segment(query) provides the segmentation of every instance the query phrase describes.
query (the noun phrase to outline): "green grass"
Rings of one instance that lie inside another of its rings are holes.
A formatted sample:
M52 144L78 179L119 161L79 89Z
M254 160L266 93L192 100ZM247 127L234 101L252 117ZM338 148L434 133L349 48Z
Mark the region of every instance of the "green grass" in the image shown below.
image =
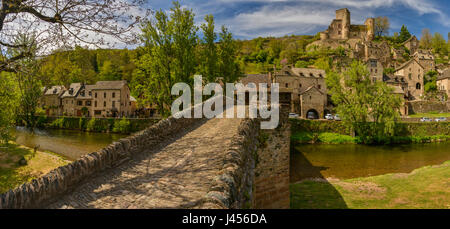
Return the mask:
M445 117L450 118L450 113L441 113L435 112L431 112L429 113L421 113L409 115L409 117L414 118L420 118L425 117L432 118Z
M341 208L366 209L450 209L450 160L441 165L435 166L428 166L417 169L408 174L404 173L388 174L377 176L362 178L349 179L345 180L331 179L306 180L299 183L291 184L290 188L291 194L291 208L298 209L318 209Z
M292 141L298 144L316 143L329 144L364 144L360 138L352 136L326 132L322 133L307 132L303 131L301 132L294 132L291 136ZM420 143L437 142L442 141L446 141L450 140L450 135L434 135L430 136L424 135L414 135L412 136L384 136L378 137L373 139L373 144L377 145L390 144L401 144Z
M296 142L299 143L314 143L335 144L352 144L356 143L356 138L352 137L348 135L345 135L334 133L325 132L323 133L301 132L296 132L292 134L291 139Z
M35 154L32 149L12 143L8 145L2 145L0 149L0 193L3 193L9 190L40 176L49 172L53 169L68 163L68 161L57 155L49 152L36 151ZM27 160L27 165L19 165L19 161L22 157Z

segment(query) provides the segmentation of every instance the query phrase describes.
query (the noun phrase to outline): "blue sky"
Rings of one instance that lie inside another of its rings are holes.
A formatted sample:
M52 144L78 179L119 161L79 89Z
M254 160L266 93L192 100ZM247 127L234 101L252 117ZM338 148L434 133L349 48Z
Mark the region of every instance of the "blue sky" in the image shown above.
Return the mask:
M348 8L351 12L352 24L362 24L367 17L388 16L391 22L391 34L399 30L404 23L410 32L419 38L423 28L429 28L432 33L439 32L447 39L447 35L450 30L450 0L208 0L180 0L181 6L193 9L196 15L196 23L201 24L206 14L213 14L216 19L216 26L225 25L230 29L236 38L247 39L258 37L276 36L275 37L294 34L298 35L313 34L326 29L335 15L335 9ZM168 10L172 4L170 0L148 0L149 8Z

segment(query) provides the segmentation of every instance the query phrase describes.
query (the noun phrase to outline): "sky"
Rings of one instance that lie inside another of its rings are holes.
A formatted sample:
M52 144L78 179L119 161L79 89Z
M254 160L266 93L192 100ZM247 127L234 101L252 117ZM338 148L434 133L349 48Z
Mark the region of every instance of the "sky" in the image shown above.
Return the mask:
M204 15L213 14L216 20L216 29L223 25L230 29L236 39L250 39L258 37L278 37L286 35L313 35L326 29L335 16L335 10L342 8L348 8L351 13L351 24L363 24L367 17L387 16L390 20L391 24L390 34L398 32L403 24L407 26L408 30L419 38L423 28L429 28L431 33L440 32L447 40L447 35L450 31L450 0L179 0L182 6L193 10L196 15L196 22L199 26L203 21ZM148 0L148 6L155 10L169 10L172 5L171 0Z

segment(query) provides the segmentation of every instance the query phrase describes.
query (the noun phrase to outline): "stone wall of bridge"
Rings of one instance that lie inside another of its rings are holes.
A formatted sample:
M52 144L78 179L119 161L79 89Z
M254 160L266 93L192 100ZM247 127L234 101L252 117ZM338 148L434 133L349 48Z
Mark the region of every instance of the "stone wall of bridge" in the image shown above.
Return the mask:
M148 128L129 137L117 141L102 149L97 152L90 153L67 165L60 167L41 177L33 180L5 193L0 196L0 209L23 208L35 208L40 206L43 202L69 191L82 181L87 179L94 174L116 166L129 160L132 154L138 153L156 145L163 139L169 137L190 125L203 120L201 119L184 119L186 118L176 119L172 117L163 120Z
M260 130L260 119L243 119L239 122L237 130L227 141L218 171L209 182L204 196L195 208L217 208L221 209L232 208L240 209L247 208L289 208L289 156L290 130L286 114L278 128L274 130ZM67 165L58 168L43 176L0 195L0 209L21 208L38 208L43 206L51 200L73 192L79 186L87 181L92 181L96 175L108 172L112 168L120 167L141 153L158 145L166 139L174 136L186 128L202 125L205 119L177 119L170 117L134 135L117 141L105 148L87 155ZM220 136L220 130L216 134ZM209 137L205 136L206 142Z

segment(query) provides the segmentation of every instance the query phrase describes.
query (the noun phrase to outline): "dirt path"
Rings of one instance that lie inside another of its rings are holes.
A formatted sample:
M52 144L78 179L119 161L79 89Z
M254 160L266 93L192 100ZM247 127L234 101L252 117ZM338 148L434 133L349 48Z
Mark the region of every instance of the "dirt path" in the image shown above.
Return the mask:
M56 202L43 207L48 208L193 208L206 194L213 178L219 173L222 168L226 147L230 142L233 135L237 133L237 129L241 121L240 119L212 119L191 128L185 133L181 133L160 146L140 154L127 163L99 174L93 178L77 187L74 191L61 197Z

